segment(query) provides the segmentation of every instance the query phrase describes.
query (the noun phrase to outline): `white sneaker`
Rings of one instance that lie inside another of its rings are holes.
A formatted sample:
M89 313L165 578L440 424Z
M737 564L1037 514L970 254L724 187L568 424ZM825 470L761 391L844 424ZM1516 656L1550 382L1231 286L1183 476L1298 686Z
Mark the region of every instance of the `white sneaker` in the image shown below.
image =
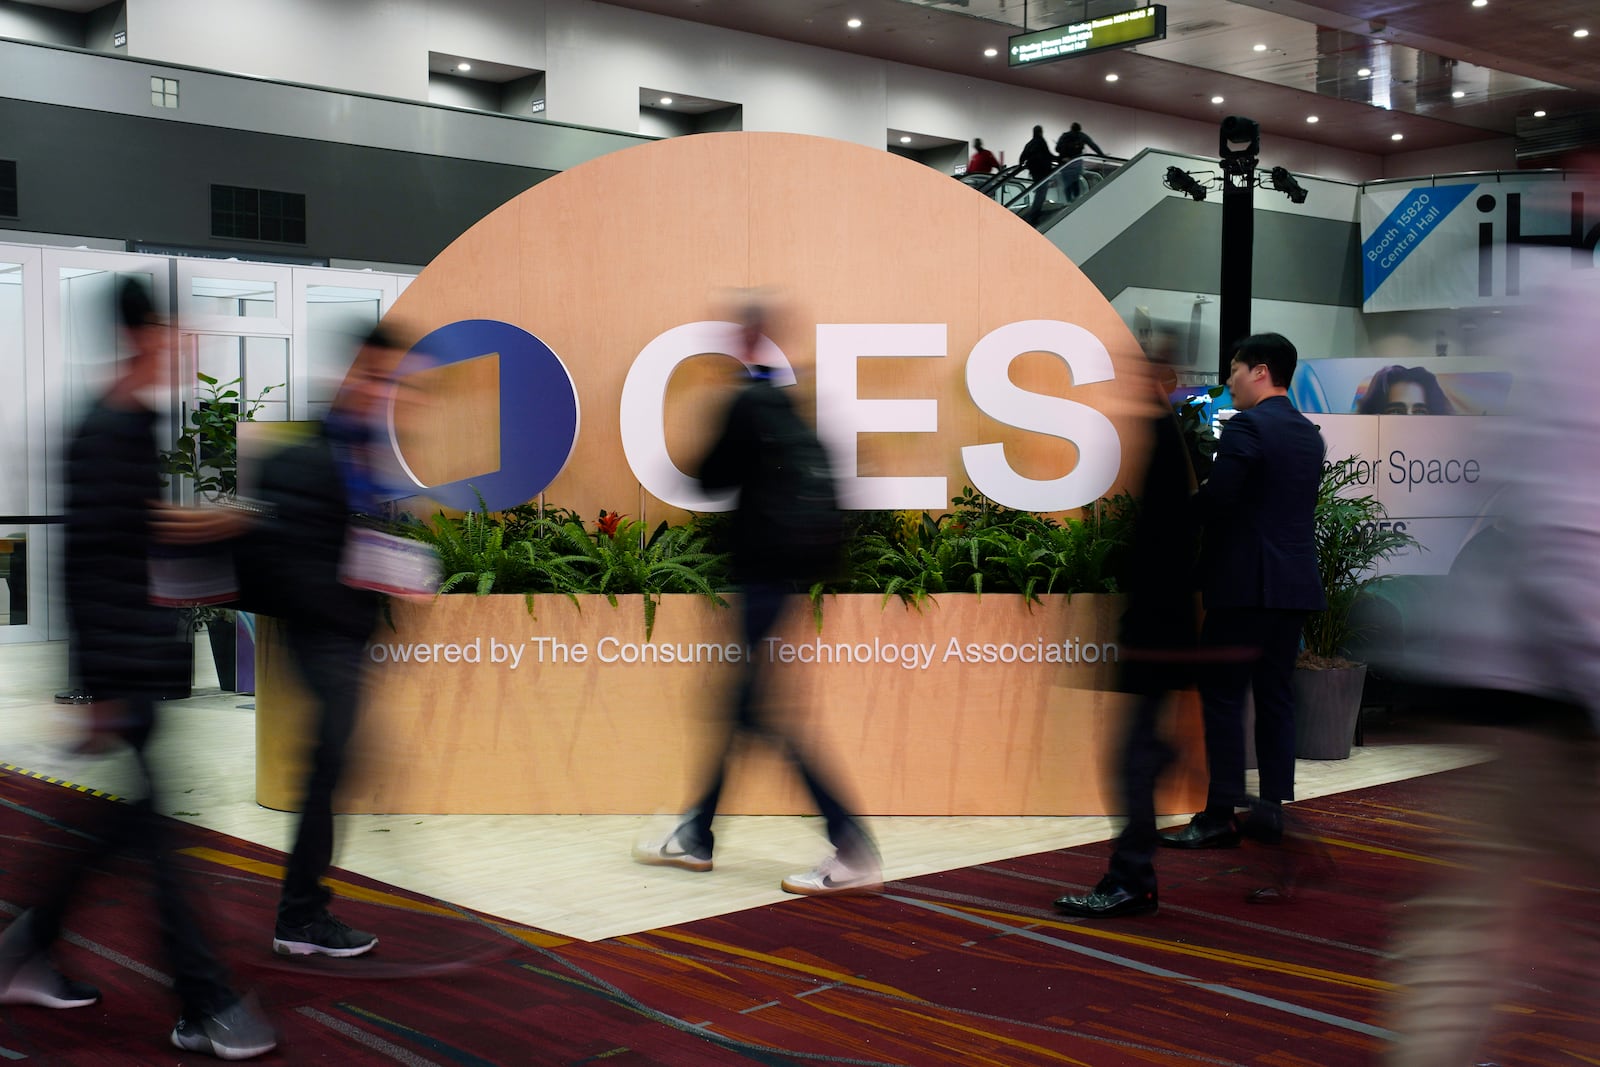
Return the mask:
M869 857L858 861L852 866L835 855L825 860L814 870L782 879L781 888L786 892L802 895L821 895L837 893L874 891L882 888L881 866L875 858Z
M672 829L664 834L648 835L635 842L632 852L633 861L644 865L673 867L699 873L709 872L714 868L711 854L694 851L684 846L682 836L689 823L681 819Z

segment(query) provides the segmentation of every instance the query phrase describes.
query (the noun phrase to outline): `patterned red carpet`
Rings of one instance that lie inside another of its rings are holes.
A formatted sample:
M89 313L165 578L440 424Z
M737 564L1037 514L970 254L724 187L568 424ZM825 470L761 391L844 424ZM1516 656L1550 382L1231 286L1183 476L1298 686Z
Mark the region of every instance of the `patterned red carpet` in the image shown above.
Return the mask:
M282 1046L262 1062L407 1065L618 1064L900 1064L1247 1065L1345 1067L1375 1063L1383 1046L1388 940L1399 905L1448 864L1449 843L1468 828L1449 814L1461 771L1297 805L1337 862L1337 872L1288 905L1258 906L1243 898L1261 880L1260 850L1162 854L1163 903L1158 916L1093 923L1059 921L1049 904L1062 890L1088 888L1103 870L1104 846L1084 846L894 884L880 896L801 900L590 945L528 930L348 875L339 888L342 918L383 938L370 958L306 963L276 959L267 948L281 856L240 841L174 823L211 931L240 985L256 990L281 1028ZM93 880L68 922L70 940L59 952L64 971L102 986L104 1002L78 1011L0 1008L0 1060L69 1065L198 1063L166 1045L176 1006L165 988L146 876L135 860L119 860ZM1600 896L1594 888L1552 886L1546 915L1554 921L1552 961L1530 960L1497 1014L1490 1055L1505 1067L1600 1064L1600 1014L1589 997ZM101 799L0 771L0 905L12 913L31 900L39 866L77 849Z

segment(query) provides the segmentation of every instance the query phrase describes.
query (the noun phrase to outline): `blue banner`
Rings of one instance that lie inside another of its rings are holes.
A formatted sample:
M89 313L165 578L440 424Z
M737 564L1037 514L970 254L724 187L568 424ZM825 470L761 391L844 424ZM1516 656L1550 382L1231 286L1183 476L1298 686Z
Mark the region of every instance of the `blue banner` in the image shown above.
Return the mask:
M1409 192L1374 229L1364 242L1362 247L1364 300L1369 300L1376 291L1437 226L1447 216L1478 187L1468 184L1417 188Z

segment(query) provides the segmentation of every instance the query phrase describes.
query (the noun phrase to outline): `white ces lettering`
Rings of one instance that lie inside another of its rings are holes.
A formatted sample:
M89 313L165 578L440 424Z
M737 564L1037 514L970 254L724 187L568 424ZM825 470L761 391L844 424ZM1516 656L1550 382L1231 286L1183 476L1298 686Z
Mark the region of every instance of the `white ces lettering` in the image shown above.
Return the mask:
M1064 439L1077 446L1078 462L1072 471L1058 479L1038 480L1021 477L1008 465L1001 442L963 447L963 462L975 488L1001 505L1020 510L1042 512L1067 510L1094 502L1113 484L1120 466L1120 439L1111 421L1100 412L1076 401L1029 392L1014 385L1008 376L1011 362L1024 353L1038 351L1056 355L1069 365L1075 386L1110 380L1115 376L1108 351L1092 333L1076 325L1054 320L1027 320L999 327L977 342L965 366L968 391L978 408L1005 425Z
M1102 343L1084 328L1056 320L1028 320L999 327L977 342L965 365L968 391L977 408L1003 424L1073 442L1079 451L1076 467L1064 477L1042 480L1025 478L1011 469L999 442L963 447L963 462L975 488L1004 507L1033 511L1064 511L1093 502L1113 484L1120 466L1120 440L1110 420L1086 404L1018 389L1009 379L1010 364L1020 355L1036 351L1056 355L1068 365L1077 386L1113 379L1112 359ZM944 358L948 332L945 324L819 324L817 331L817 428L835 463L842 505L850 509L939 510L948 504L948 486L944 476L860 476L857 443L861 433L935 433L938 429L937 401L932 398L862 399L858 391L857 361L867 358ZM658 336L641 351L624 381L620 406L622 444L629 467L646 490L670 505L704 513L732 508L732 494L707 494L672 462L665 447L664 396L675 367L698 354L728 353L738 338L736 323L706 321L678 326ZM791 386L796 379L786 355L764 336L756 354L761 364L779 369L774 383Z

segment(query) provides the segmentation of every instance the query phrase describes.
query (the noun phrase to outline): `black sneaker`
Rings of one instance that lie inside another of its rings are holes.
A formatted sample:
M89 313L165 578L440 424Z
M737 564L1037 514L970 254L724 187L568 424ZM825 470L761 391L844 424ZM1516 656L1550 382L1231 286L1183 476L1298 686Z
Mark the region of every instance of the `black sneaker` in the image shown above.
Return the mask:
M327 912L302 925L289 925L280 921L276 924L272 950L281 955L303 955L320 954L335 957L352 957L366 953L377 944L377 936L353 929Z
M0 1005L31 1005L60 1009L88 1006L100 1001L100 991L92 985L70 979L55 970L46 954L38 953L26 960L6 979L0 990Z
M264 1054L277 1046L275 1030L259 1007L246 998L219 1012L193 1018L181 1017L171 1034L171 1044L184 1051L205 1053L227 1060L243 1060Z

